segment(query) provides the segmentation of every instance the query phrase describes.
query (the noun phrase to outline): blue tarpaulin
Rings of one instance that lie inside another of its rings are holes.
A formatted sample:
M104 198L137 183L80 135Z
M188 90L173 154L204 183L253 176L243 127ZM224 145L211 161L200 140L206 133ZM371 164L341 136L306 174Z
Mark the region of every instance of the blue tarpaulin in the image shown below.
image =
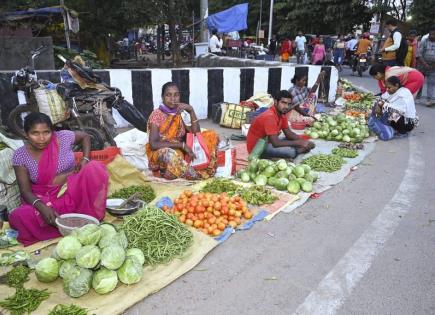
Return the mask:
M247 29L247 21L248 7L248 3L244 3L242 4L236 5L226 10L211 15L207 17L208 30L216 30L219 32L225 33Z

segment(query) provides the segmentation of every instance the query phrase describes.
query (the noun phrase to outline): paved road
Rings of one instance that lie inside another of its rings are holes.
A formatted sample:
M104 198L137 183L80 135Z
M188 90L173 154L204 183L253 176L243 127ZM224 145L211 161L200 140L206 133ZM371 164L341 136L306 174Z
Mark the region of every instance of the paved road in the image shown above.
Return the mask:
M420 126L408 138L378 143L375 150L355 172L334 188L322 194L320 199L312 200L290 214L280 214L271 221L258 223L252 230L236 233L226 242L214 250L193 270L170 285L132 308L126 314L352 314L435 314L435 185L433 178L435 171L435 123L435 110L418 105L417 110L421 120ZM376 82L366 74L362 79L348 76L348 70L344 70L343 76L373 91L377 90Z

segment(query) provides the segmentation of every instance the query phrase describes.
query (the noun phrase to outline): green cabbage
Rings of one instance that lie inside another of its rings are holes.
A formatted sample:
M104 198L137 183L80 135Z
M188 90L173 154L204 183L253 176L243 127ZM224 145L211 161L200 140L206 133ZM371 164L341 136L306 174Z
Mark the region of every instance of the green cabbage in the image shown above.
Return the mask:
M75 258L76 255L78 251L82 246L80 242L76 237L72 236L67 236L63 238L62 238L57 245L55 251L60 258L66 260Z
M298 181L296 180L291 180L288 185L287 188L288 192L292 194L298 194L300 190L300 185Z
M137 248L131 248L126 251L126 257L128 257L132 256L136 257L141 264L142 265L144 264L145 260L144 256L143 251Z
M95 224L88 224L76 230L74 234L82 244L83 245L96 245L100 241L102 234L102 232L99 226Z
M118 270L117 272L119 280L123 283L128 285L136 283L140 281L142 277L143 273L143 268L139 261L139 260L132 256L126 258L123 264Z
M305 170L303 166L301 165L297 165L293 170L293 174L297 177L299 178L304 176L305 174Z
M80 268L79 274L72 277L65 278L63 288L65 293L71 297L79 297L89 292L91 287L92 279L92 271L88 269L84 268Z
M112 291L116 288L118 281L118 279L117 272L103 267L102 268L95 272L93 276L92 282L92 286L97 293L100 294L104 294L108 293Z
M59 265L56 259L50 257L42 259L38 262L35 268L35 273L38 280L42 282L50 282L54 281L58 278L59 272Z
M103 237L100 241L98 245L102 249L108 246L117 244L121 246L122 248L126 249L128 245L128 241L127 239L124 231L120 231L115 234L109 234Z
M75 260L65 260L61 265L59 271L59 276L64 279L67 278L69 278L78 275L80 271L80 267L77 264Z
M102 237L104 237L108 235L112 235L116 234L116 230L114 226L112 224L104 223L100 225L100 229L102 233Z
M86 245L81 248L78 252L76 256L76 260L77 264L79 267L88 268L94 268L99 263L101 254L99 249L97 246L93 245Z
M102 249L101 256L101 265L109 269L114 270L118 269L123 263L126 257L124 249L119 245L117 244L113 244Z

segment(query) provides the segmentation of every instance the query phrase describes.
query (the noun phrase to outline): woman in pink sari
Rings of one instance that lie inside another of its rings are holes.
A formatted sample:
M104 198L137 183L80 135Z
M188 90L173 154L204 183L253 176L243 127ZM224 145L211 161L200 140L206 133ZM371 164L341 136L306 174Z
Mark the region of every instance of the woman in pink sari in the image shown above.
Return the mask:
M319 39L319 43L314 46L314 49L312 55L312 64L315 65L319 65L323 64L324 59L326 54L325 46L323 43L323 39L321 36Z
M104 165L98 162L89 160L90 146L90 139L87 133L64 130L55 132L50 119L47 115L40 113L31 113L25 118L24 127L27 137L27 143L22 147L16 150L13 157L13 163L22 199L22 205L10 213L9 220L11 227L18 231L18 241L27 246L40 241L55 238L61 236L55 224L55 218L61 214L72 213L79 213L92 216L100 220L104 217L108 186L108 173ZM78 166L76 166L72 148L74 144L81 144L83 151L83 158Z

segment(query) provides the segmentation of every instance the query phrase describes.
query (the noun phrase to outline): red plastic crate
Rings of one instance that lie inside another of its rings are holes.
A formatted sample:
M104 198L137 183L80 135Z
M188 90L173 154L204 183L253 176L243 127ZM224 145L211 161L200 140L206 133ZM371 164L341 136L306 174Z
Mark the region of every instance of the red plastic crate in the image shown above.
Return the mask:
M120 154L120 149L117 147L112 146L104 149L103 150L93 151L90 152L90 160L94 160L99 161L106 165L113 161L115 159L116 155ZM74 152L75 160L76 164L80 163L81 160L83 156L83 152Z

